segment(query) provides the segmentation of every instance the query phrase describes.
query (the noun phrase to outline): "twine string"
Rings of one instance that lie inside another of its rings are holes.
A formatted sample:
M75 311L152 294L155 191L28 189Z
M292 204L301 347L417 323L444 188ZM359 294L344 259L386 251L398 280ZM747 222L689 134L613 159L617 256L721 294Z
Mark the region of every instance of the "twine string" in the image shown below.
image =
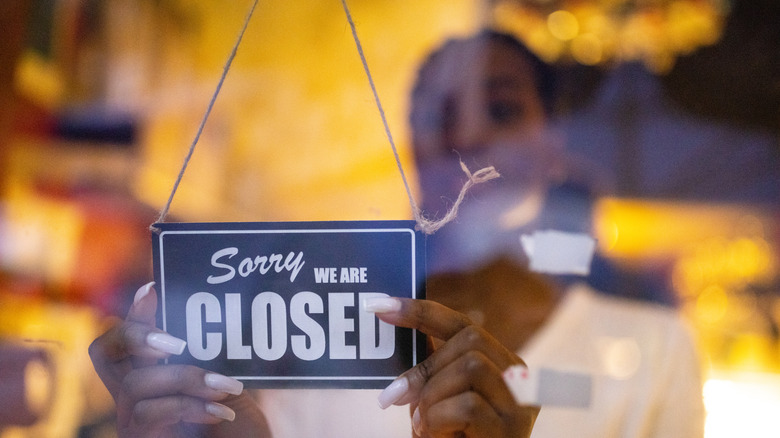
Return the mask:
M208 118L224 83L228 72L231 66L255 9L260 0L254 0L246 16L242 27L235 43L226 61L221 75L214 92L210 100L205 113L201 120L199 127L186 155L166 203L162 209L156 221L150 226L150 230L159 233L159 229L153 225L156 223L162 223L168 214L174 197L176 193L199 140L201 136Z
M426 234L432 234L451 221L456 217L460 204L464 201L466 193L473 185L485 182L499 177L500 175L493 166L486 167L472 174L461 160L460 165L468 179L462 188L456 201L447 213L441 219L435 220L427 219L415 201L398 153L388 122L363 50L352 15L345 0L341 0L352 34L359 55L377 106L381 119L406 191L413 215L417 224L416 228Z
M466 193L474 185L494 179L501 176L492 165L472 173L461 160L460 165L468 179L462 188L456 201L447 213L441 219L431 220L426 218L415 201L398 153L383 107L363 50L352 15L345 0L341 0L352 34L354 41L371 89L389 142L406 191L407 195L418 229L426 234L432 234L454 219L457 215L460 204L464 201ZM189 148L168 198L157 219L149 228L153 231L159 233L159 229L154 224L163 222L168 214L173 200L215 103L216 99L220 92L255 9L260 0L254 0L245 18L242 28L223 68L222 73L192 142Z
M463 162L464 161L460 161L461 168L468 178L461 189L459 194L455 202L445 215L441 219L435 220L426 219L421 213L416 219L419 229L426 234L432 234L457 217L459 207L464 200L467 192L475 185L500 177L500 175L493 166L483 168L477 171L472 174Z

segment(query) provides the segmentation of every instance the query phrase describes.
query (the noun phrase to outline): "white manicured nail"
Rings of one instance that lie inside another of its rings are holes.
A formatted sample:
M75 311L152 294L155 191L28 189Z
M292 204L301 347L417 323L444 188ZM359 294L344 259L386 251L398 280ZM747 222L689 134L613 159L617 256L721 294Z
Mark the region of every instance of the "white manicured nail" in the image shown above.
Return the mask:
M418 406L415 410L412 417L412 425L415 435L420 436L421 434L421 416L420 411Z
M364 310L368 312L379 313L393 312L401 309L401 301L395 298L386 298L380 297L378 298L366 298L363 303Z
M240 395L243 390L243 383L231 377L213 373L207 373L204 378L206 385L212 389L234 395Z
M229 421L233 421L236 415L234 411L226 406L215 402L210 402L206 404L205 408L208 413L216 417Z
M383 409L385 409L401 399L409 391L409 383L407 377L402 377L395 380L382 391L378 397L379 406Z
M147 295L148 295L155 283L154 281L153 281L146 284L137 290L137 291L134 297L133 304L136 304Z
M147 344L151 347L159 351L170 354L178 355L182 354L186 345L186 341L177 338L166 333L150 333L146 339Z

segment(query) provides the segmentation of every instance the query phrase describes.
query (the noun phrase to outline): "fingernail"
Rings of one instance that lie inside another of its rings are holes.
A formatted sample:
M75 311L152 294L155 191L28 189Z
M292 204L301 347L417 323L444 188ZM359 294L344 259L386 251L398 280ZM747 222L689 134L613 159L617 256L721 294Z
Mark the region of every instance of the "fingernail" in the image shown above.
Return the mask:
M236 415L234 411L226 406L215 402L210 402L206 404L205 408L208 413L216 417L229 421L233 421Z
M409 390L409 383L407 377L400 377L394 381L389 385L379 394L378 399L379 406L383 409L385 409L402 398Z
M418 406L415 410L412 417L412 425L415 435L420 436L421 434L421 416L420 411Z
M150 282L138 289L134 297L133 304L136 304L147 295L148 295L155 283L153 280L152 282Z
M234 395L240 395L243 390L243 383L231 377L213 373L207 373L204 378L206 385L212 389Z
M363 302L363 306L364 310L368 312L379 313L383 313L397 311L401 309L401 301L395 298L386 298L380 297L378 298L366 298Z
M159 351L170 354L178 355L182 354L186 345L186 341L177 338L166 333L150 333L146 339L147 344L151 347Z

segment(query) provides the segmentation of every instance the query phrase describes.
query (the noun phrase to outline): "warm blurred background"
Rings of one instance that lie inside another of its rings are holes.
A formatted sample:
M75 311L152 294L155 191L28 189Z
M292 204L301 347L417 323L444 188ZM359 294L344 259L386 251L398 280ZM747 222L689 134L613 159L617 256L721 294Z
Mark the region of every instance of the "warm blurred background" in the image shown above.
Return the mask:
M771 0L354 0L349 3L406 172L415 181L406 140L407 96L417 63L443 38L490 25L513 32L562 73L565 96L558 111L560 131L572 153L601 174L611 195L598 204L597 233L601 249L622 268L616 289L637 291L634 297L680 307L695 330L705 358L707 437L780 437L780 263L780 3ZM0 9L0 293L0 437L111 437L112 402L92 370L86 349L111 315L124 315L135 288L151 279L149 227L168 195L251 1L185 0L3 0ZM247 221L407 219L410 206L339 1L261 1L171 208L176 219L190 221Z

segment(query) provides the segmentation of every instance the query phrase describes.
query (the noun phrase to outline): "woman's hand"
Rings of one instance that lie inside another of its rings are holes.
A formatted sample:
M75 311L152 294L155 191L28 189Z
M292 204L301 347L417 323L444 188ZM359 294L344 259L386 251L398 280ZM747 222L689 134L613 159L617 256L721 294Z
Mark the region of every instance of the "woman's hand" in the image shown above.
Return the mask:
M505 348L494 338L464 315L432 301L395 298L368 299L364 304L366 310L375 312L380 319L393 325L420 330L439 342L436 349L428 358L400 376L380 394L379 401L381 406L410 404L415 437L471 437L476 438L529 437L539 411L538 407L518 405L504 382L502 374L510 365L523 364L521 359Z
M96 371L116 402L118 436L122 438L171 438L200 436L237 438L244 437L271 437L265 418L239 381L192 366L158 364L159 359L182 353L186 343L154 327L157 299L152 282L138 290L125 320L117 323L89 346L89 353Z

